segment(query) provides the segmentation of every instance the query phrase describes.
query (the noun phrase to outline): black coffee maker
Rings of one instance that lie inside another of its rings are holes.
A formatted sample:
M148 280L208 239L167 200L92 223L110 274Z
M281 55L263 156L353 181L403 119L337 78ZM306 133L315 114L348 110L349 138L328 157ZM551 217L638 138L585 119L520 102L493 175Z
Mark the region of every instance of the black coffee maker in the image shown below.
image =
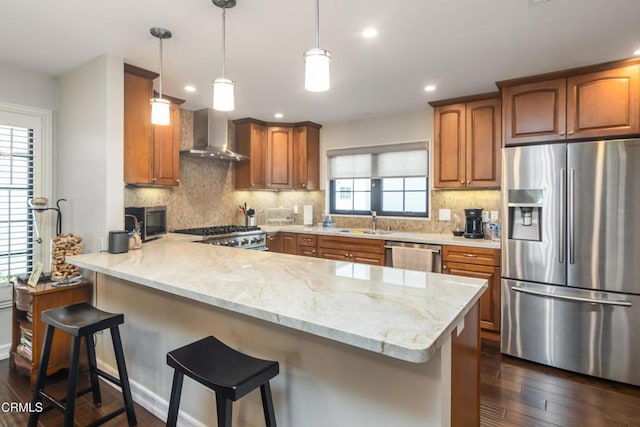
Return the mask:
M482 219L482 213L483 209L473 208L475 209L465 209L465 215L466 219L465 230L463 236L466 238L484 238L484 229Z

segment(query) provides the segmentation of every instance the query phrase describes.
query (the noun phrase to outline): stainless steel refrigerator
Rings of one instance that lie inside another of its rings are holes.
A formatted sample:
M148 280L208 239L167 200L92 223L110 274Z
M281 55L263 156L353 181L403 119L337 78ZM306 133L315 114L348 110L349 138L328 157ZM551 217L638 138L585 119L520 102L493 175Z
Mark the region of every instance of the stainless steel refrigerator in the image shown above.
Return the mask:
M501 351L507 354L568 370L640 386L640 139L565 143L503 148L502 216L503 220L502 249L502 318Z

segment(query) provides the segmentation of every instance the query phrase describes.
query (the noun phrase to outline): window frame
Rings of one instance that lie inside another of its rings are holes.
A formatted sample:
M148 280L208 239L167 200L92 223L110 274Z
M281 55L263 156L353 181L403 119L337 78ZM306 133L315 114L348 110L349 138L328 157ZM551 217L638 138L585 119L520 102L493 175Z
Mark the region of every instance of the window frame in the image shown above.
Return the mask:
M54 200L53 147L53 111L46 109L4 102L0 102L0 120L4 125L29 128L34 130L33 163L33 195L49 198L49 203ZM55 215L44 215L41 226L40 236L43 240L42 244L32 243L32 262L43 262L45 271L50 271L50 242L54 235Z

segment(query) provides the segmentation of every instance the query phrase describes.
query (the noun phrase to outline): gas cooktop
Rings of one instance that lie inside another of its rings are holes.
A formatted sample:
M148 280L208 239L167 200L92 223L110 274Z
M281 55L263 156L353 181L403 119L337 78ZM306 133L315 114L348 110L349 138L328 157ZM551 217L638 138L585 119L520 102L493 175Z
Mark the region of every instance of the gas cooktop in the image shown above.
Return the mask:
M217 226L207 227L193 228L174 230L175 233L188 234L192 235L207 236L223 235L241 233L260 231L260 227L256 226L224 225L226 226Z

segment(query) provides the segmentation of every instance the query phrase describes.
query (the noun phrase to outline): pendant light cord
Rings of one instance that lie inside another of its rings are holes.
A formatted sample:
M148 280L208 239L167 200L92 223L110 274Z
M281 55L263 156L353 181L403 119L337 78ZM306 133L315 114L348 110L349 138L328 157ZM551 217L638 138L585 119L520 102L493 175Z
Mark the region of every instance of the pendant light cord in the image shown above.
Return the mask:
M226 36L226 9L224 6L222 9L222 78L226 77L225 76L225 60L226 52L225 54Z
M316 34L316 48L319 49L319 0L316 0L316 6L315 10L316 16L316 28L315 26Z
M160 52L160 66L159 87L159 94L158 98L161 99L162 97L162 84L163 64L163 40L160 36L159 40Z

